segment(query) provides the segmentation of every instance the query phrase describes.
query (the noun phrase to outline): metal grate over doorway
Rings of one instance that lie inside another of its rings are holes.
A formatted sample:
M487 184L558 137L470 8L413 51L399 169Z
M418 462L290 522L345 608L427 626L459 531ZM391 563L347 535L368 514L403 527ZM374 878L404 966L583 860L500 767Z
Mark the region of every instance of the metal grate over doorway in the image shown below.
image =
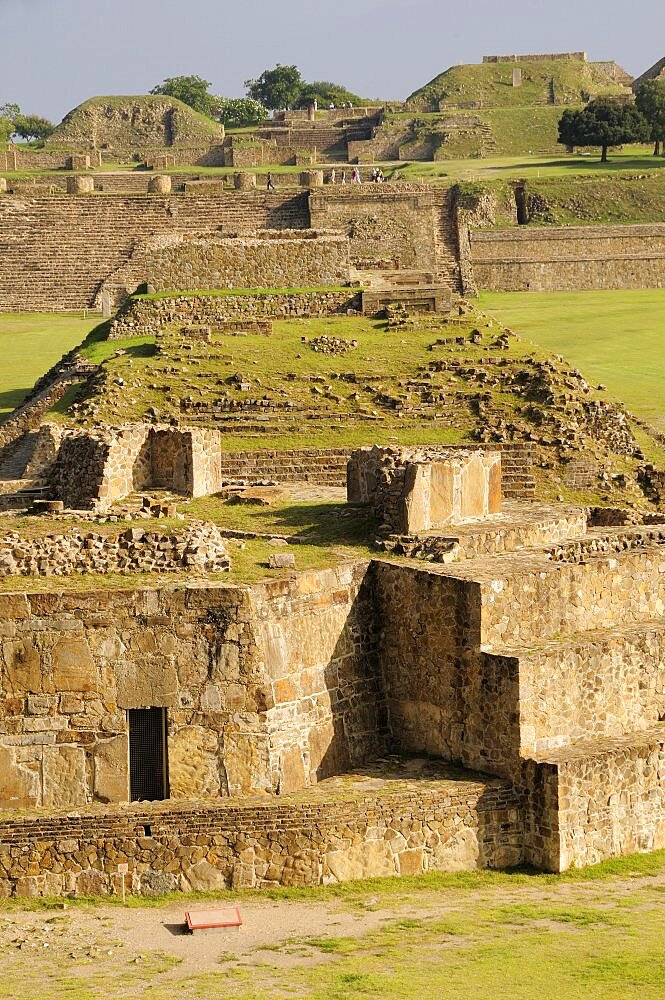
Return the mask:
M166 709L162 708L128 709L130 781L130 801L146 801L162 800L168 797L166 737Z

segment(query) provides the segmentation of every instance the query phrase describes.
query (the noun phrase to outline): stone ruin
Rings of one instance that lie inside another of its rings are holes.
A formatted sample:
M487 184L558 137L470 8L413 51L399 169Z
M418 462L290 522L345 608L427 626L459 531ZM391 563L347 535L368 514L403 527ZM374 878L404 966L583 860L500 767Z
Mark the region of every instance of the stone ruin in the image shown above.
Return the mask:
M347 470L347 488L349 502L369 504L383 530L408 534L437 529L449 524L498 513L501 508L501 455L497 452L446 449L441 447L421 448L374 447L353 452Z
M205 582L161 589L0 595L0 868L1 893L115 892L115 858L128 858L132 890L316 883L354 877L529 863L552 872L619 854L665 847L665 678L664 674L665 524L608 526L609 515L593 527L587 511L561 505L501 501L501 455L495 451L431 448L361 448L348 466L349 500L370 504L382 525L436 538L454 532L459 546L446 567L377 557L244 587ZM140 735L147 728L162 739L159 761L148 764ZM159 428L149 447L181 445L176 431ZM140 452L140 429L118 430Z

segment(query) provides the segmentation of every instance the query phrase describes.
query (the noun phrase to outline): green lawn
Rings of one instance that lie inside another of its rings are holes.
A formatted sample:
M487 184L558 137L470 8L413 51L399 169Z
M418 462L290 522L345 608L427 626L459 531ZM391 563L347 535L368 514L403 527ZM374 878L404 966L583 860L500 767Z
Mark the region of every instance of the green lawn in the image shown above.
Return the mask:
M560 354L579 368L591 382L606 384L613 396L624 401L629 408L665 432L665 290L650 290L537 293L481 293L480 306L518 333L550 352Z
M22 400L38 378L42 375L65 353L80 343L100 320L99 315L90 313L84 318L83 313L60 314L40 313L0 313L0 421Z

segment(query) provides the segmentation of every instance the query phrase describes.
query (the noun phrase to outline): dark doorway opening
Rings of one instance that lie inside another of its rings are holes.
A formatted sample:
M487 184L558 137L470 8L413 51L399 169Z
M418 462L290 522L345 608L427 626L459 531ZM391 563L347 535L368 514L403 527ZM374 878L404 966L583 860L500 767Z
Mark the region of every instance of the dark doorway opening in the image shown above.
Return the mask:
M162 708L128 709L130 774L130 801L153 801L168 798L166 726L166 709Z

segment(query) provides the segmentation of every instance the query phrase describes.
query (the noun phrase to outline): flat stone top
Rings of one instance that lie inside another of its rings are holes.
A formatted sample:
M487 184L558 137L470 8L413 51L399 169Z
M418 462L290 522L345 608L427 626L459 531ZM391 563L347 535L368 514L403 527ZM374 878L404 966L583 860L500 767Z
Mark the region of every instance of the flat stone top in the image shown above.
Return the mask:
M443 761L427 758L390 755L377 759L349 772L323 780L313 787L291 795L275 795L269 794L201 800L172 800L157 802L114 803L110 805L90 805L74 811L38 809L0 812L0 842L3 825L14 826L35 821L43 823L49 819L64 821L108 818L141 824L145 816L156 823L194 812L198 814L264 809L268 812L324 806L328 803L356 803L360 806L375 800L396 797L480 797L487 789L512 789L511 781L452 766Z
M483 651L504 657L516 657L527 660L531 654L535 657L546 656L558 652L589 650L591 646L636 642L656 636L665 635L665 620L658 619L608 628L591 630L541 642L535 641L522 646L502 646L500 650L489 647L481 647Z
M563 521L568 518L579 518L584 509L566 505L557 505L503 500L501 512L446 525L439 529L418 533L418 538L434 537L459 538L515 529L522 530Z
M641 552L656 553L660 550L665 560L665 547L655 536L654 526L641 526L592 529L580 538L556 544L551 543L541 548L526 549L504 554L480 556L457 563L442 564L426 563L416 559L396 561L391 559L383 560L413 570L459 580L484 584L530 575L559 574L590 563L619 563L624 559ZM558 548L603 539L629 538L638 543L622 551L604 551L586 553L582 561L557 561L550 558L549 552ZM440 537L450 537L441 530ZM488 524L492 519L488 519L483 523Z
M661 723L639 732L633 732L622 736L611 738L602 738L586 741L581 741L562 747L536 753L529 756L538 763L565 764L591 758L595 758L623 752L628 752L633 749L656 749L665 745L665 723Z

